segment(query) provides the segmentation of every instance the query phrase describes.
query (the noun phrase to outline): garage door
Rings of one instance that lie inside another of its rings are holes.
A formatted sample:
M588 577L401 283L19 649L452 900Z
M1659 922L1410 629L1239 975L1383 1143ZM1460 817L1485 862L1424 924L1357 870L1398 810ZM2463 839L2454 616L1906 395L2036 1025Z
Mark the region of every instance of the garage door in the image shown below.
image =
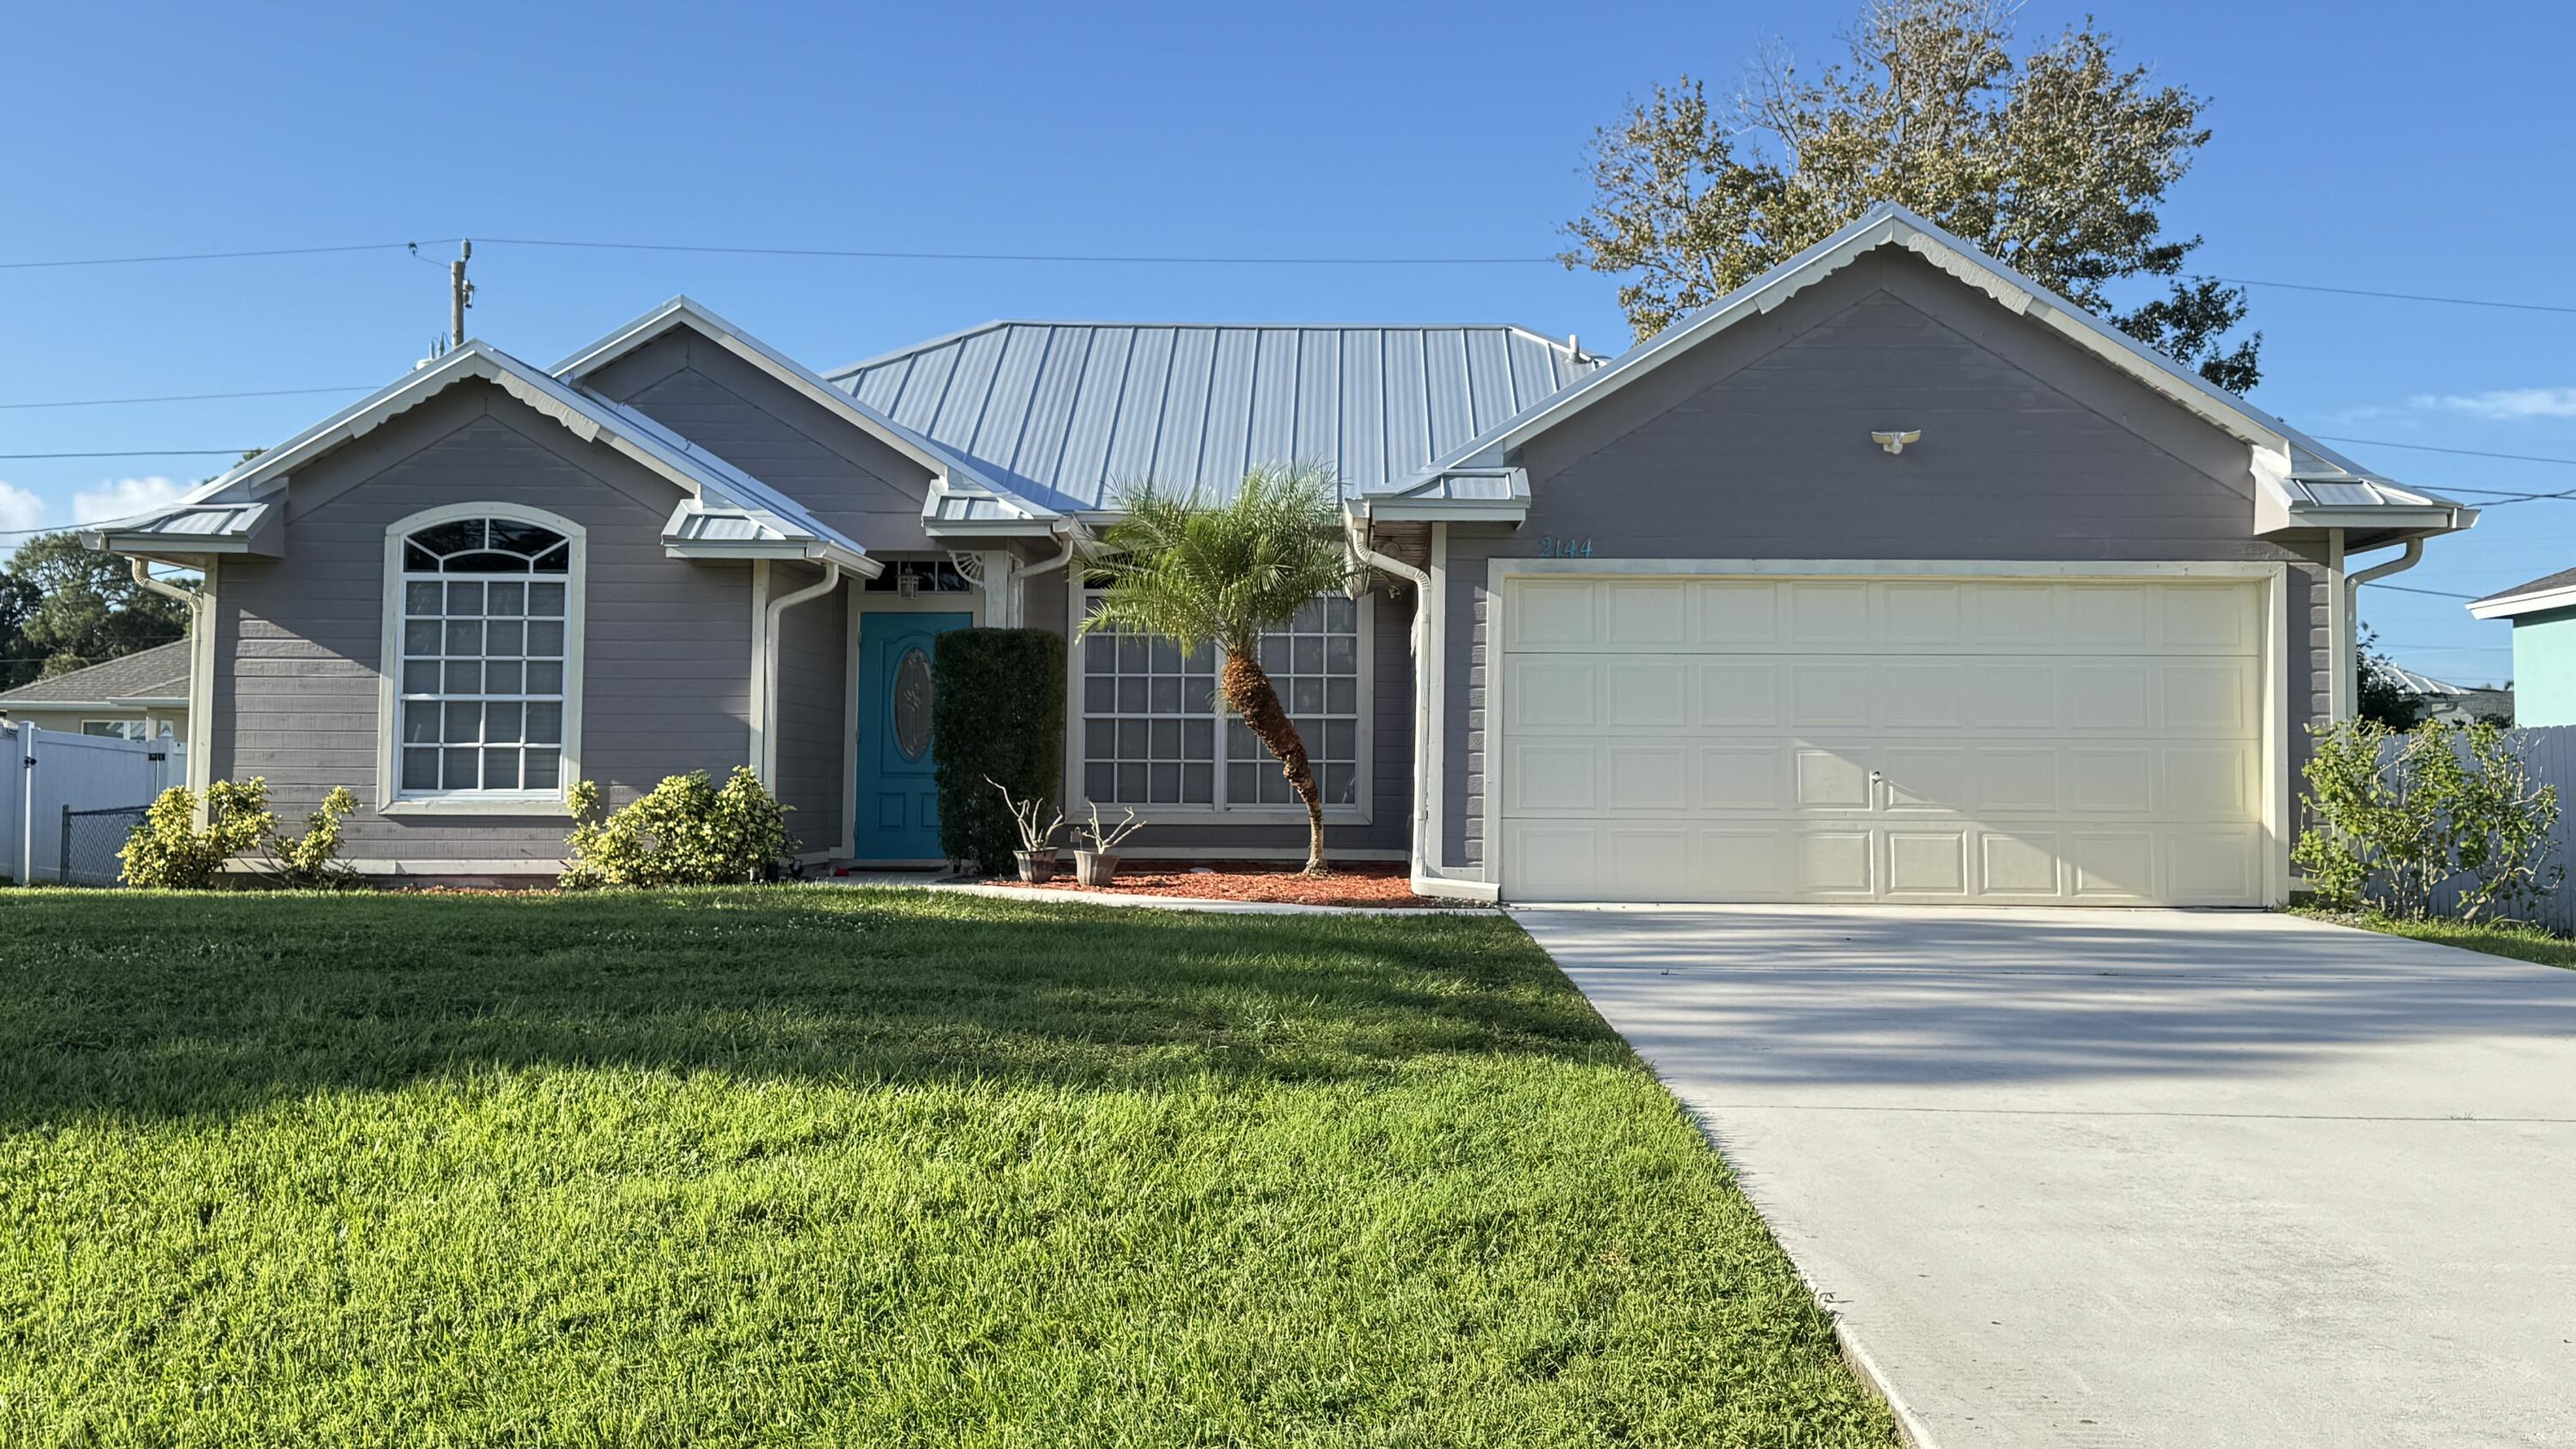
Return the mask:
M1504 595L1495 835L1505 896L1523 900L1978 902L2002 904L2259 904L2264 900L2261 591L2254 583L1674 578L1510 579Z

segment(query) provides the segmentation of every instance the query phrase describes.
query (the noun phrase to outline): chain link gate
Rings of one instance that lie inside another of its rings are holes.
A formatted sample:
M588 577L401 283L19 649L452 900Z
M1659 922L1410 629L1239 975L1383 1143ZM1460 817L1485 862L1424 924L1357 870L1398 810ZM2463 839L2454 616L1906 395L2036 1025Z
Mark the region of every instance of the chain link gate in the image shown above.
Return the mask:
M122 884L122 866L117 855L148 811L145 805L76 810L67 805L62 808L58 884L114 887Z

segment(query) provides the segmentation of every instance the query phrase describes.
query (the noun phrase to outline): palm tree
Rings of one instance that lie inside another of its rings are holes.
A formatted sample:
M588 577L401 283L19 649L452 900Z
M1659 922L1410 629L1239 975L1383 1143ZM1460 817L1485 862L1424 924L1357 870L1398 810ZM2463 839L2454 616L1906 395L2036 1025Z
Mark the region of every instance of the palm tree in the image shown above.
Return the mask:
M1125 492L1122 519L1106 528L1082 561L1092 574L1110 580L1097 608L1080 626L1082 636L1103 629L1158 636L1177 645L1184 659L1209 642L1222 650L1218 695L1275 758L1310 817L1310 849L1306 873L1324 874L1323 799L1303 742L1256 656L1262 634L1285 626L1319 595L1346 589L1354 566L1339 532L1337 493L1330 473L1316 468L1263 467L1249 472L1231 500L1211 505L1144 485Z

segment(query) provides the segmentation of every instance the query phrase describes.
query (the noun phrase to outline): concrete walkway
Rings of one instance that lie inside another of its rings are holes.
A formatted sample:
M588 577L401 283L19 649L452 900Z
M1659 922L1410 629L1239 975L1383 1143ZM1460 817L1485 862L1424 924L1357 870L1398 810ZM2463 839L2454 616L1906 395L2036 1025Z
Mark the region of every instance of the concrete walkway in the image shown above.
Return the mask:
M2233 913L1747 908L1520 911L1515 914L1706 1124L1761 1209L1921 1436L1945 1449L1985 1446L2576 1446L2576 974L2282 917Z

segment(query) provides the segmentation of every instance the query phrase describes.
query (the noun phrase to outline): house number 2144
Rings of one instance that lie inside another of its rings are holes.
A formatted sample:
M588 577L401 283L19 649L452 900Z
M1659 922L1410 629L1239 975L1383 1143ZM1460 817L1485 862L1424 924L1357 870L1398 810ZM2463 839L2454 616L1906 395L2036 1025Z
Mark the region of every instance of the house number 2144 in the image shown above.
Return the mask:
M1593 556L1593 541L1589 536L1579 537L1544 535L1537 540L1537 556L1541 558L1589 558Z

